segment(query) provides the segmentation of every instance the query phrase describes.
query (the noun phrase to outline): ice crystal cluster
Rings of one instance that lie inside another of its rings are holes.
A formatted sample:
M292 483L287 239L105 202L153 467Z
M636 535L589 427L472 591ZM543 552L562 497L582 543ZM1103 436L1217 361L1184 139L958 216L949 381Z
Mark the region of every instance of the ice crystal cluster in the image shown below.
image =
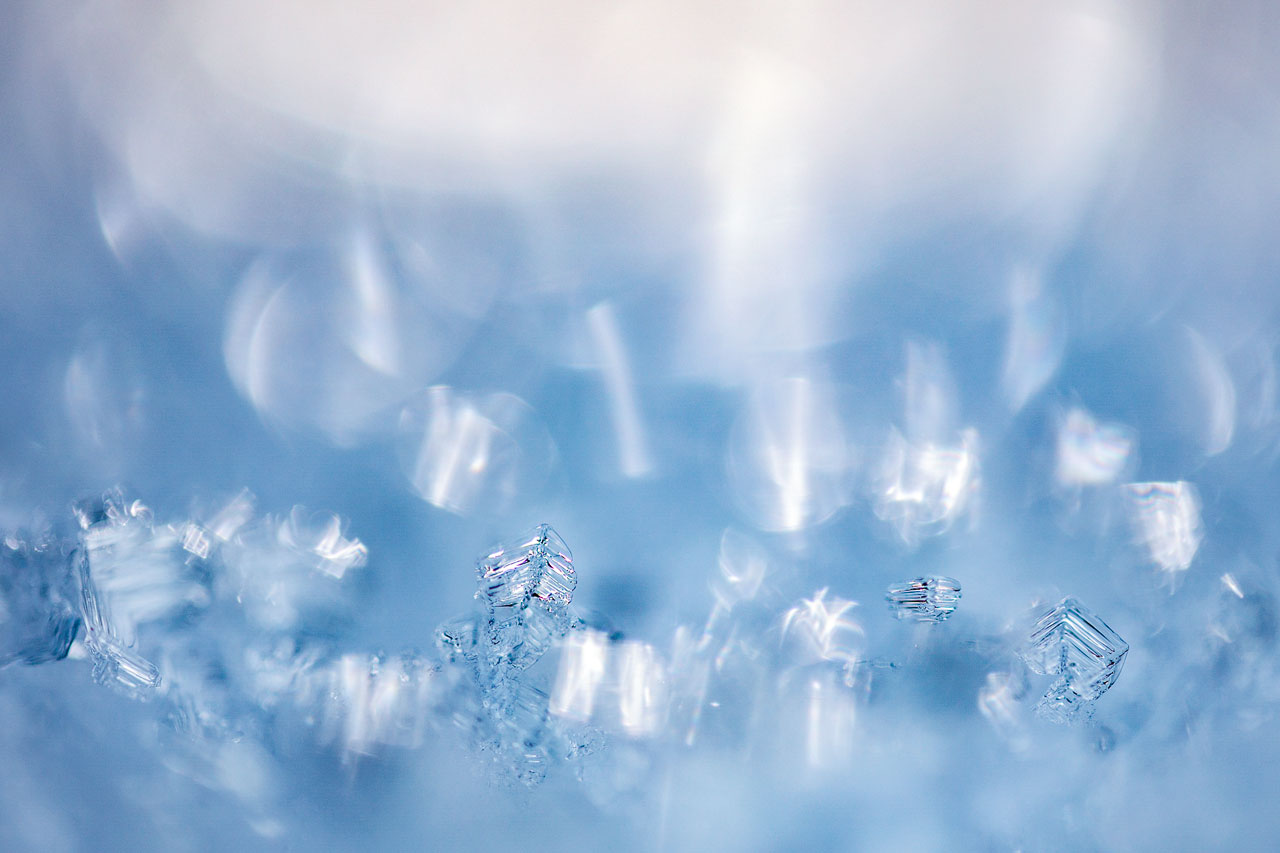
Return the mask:
M700 634L677 629L668 655L651 644L604 632L571 609L577 578L571 550L551 526L545 523L492 549L476 563L476 610L444 622L435 630L436 660L414 652L361 654L339 646L351 602L342 585L349 571L364 566L368 551L334 515L310 515L299 506L283 518L257 517L245 492L204 520L158 523L149 507L115 490L74 507L79 530L70 539L6 539L3 596L5 663L41 664L66 659L74 648L90 662L93 680L133 700L158 703L164 725L211 756L249 736L270 743L279 726L307 732L314 745L334 747L345 763L390 747L417 748L427 736L459 735L495 779L539 783L558 765L571 766L579 779L605 771L626 749L609 749L611 735L632 743L630 755L652 760L652 743L734 744L761 734L759 727L788 726L785 710L760 707L758 691L771 681L808 694L808 763L823 767L845 752L853 720L876 680L911 662L904 648L876 660L867 656L868 632L853 602L822 590L774 616L760 605L763 553L739 534L724 536L717 599ZM1035 709L1046 720L1071 723L1116 682L1128 647L1104 622L1070 597L1037 615L1031 634L1016 650L1034 673L1057 676ZM887 597L895 618L936 624L947 619L960 601L959 581L930 575L892 587ZM555 667L538 665L555 651Z

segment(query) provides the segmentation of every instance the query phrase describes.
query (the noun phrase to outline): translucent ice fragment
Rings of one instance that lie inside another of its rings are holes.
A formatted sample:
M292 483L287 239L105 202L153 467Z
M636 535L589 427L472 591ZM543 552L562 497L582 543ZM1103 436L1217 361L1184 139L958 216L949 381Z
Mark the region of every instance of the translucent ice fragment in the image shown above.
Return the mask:
M132 699L143 700L150 699L155 693L161 681L157 668L149 661L120 644L114 638L97 635L86 643L93 661L93 680Z
M542 524L522 537L500 546L481 561L478 567L481 592L492 608L512 608L524 605L533 597L551 607L559 609L570 604L576 583L571 551L550 525Z
M510 507L519 496L535 493L543 484L552 470L557 454L555 443L539 417L523 400L510 394L470 395L445 386L433 386L411 401L402 411L399 424L400 452L404 473L419 496L431 504L465 516L477 511L497 512Z
M1134 431L1122 425L1113 423L1098 424L1088 412L1076 407L1067 413L1059 427L1057 442L1056 480L1063 486L1082 486L1107 484L1114 481L1124 469L1136 442Z
M33 665L65 658L79 628L80 619L73 605L73 576L66 548L55 542L26 543L15 537L7 537L0 545L0 667L17 662Z
M853 618L851 612L858 603L833 596L827 600L827 588L815 592L814 598L803 600L784 614L782 628L783 638L796 637L805 651L820 659L847 663L855 661L860 657L865 644L865 632L860 623Z
M734 497L758 527L771 531L798 531L827 520L848 503L852 495L852 479L855 461L836 387L828 383L798 376L784 380L764 382L754 388L730 433L726 469Z
M615 656L617 670L619 719L622 729L633 737L653 735L659 731L665 720L668 699L666 666L662 658L650 644L627 640L620 645Z
M149 510L138 501L128 502L116 490L95 501L81 502L77 513L84 528L81 536L86 572L83 581L92 585L99 620L125 646L133 646L139 625L176 618L189 610L207 607L211 597L201 574L193 564L198 558L191 548L200 549L199 543L190 541L189 528L154 524Z
M259 627L277 632L303 627L313 634L329 633L346 619L349 612L348 588L343 582L348 571L365 564L368 549L357 539L344 536L342 520L328 513L313 514L298 506L283 520L268 518L243 530L220 551L225 569L219 580L221 596L233 599Z
M1064 349L1066 333L1058 304L1044 286L1038 273L1028 268L1014 270L1010 290L1011 302L1002 383L1011 410L1018 411L1056 372Z
M282 543L301 553L307 553L315 558L315 569L340 580L349 569L362 567L367 559L367 548L357 539L343 537L343 520L331 513L310 514L302 506L294 506L287 520L279 527L279 536Z
M1190 568L1203 538L1200 497L1194 485L1186 481L1133 483L1126 487L1130 501L1133 521L1139 543L1145 546L1153 563L1162 570L1172 575L1183 572Z
M874 496L874 511L879 518L894 525L906 544L916 544L922 536L943 532L960 517L970 511L980 482L976 430L968 429L962 433L959 445L944 446L928 442L909 442L896 431L891 434L877 477L878 494Z
M1040 715L1055 721L1066 721L1087 710L1086 705L1099 697L1114 684L1120 673L1129 647L1108 625L1074 598L1068 597L1055 606L1044 608L1038 614L1021 656L1033 672L1058 677L1036 706Z
M1028 744L1022 707L1018 701L1025 692L1025 678L1020 679L1013 674L1005 672L988 673L984 686L979 689L977 703L979 710L995 731L1016 749L1024 749Z
M899 620L909 619L921 622L941 622L950 616L962 596L959 582L951 578L941 576L917 577L889 588L886 596L890 609Z
M435 634L437 648L446 661L453 664L474 661L478 653L478 623L476 618L471 616L462 616L450 620L437 627Z
M857 707L853 692L843 684L835 673L828 671L811 674L803 683L805 748L806 763L813 769L844 765L850 756L857 715Z
M85 631L84 644L93 664L93 676L96 681L134 699L149 699L160 685L160 673L153 664L130 649L130 643L121 640L91 576L89 556L82 554L77 559L82 614Z
M326 723L331 737L339 739L346 753L373 754L379 746L416 747L421 744L426 725L435 671L416 654L411 652L392 657L345 654L330 667Z
M730 607L738 603L751 600L757 595L768 572L768 554L755 540L736 530L728 527L722 535L719 558L720 575L712 584L717 600Z
M592 718L598 691L605 674L609 645L607 636L600 631L585 630L574 633L567 638L561 652L560 666L550 701L550 712L557 716L584 722Z
M548 748L551 732L548 726L548 696L526 681L514 685L507 699L502 705L491 709L491 717L496 738L493 744L496 759L514 776L527 784L533 784L545 778L549 760Z

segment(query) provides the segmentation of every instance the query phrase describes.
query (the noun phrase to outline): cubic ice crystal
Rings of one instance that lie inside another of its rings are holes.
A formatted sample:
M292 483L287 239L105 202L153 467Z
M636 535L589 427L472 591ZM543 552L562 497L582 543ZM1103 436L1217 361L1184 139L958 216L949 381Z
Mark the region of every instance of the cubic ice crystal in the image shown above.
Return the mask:
M1119 677L1129 646L1108 625L1074 598L1067 597L1057 604L1040 610L1020 656L1035 674L1058 676L1036 705L1037 713L1043 718L1056 722L1068 722L1088 713L1092 703L1111 687Z
M942 576L928 576L915 578L889 588L885 598L896 619L935 623L946 620L955 609L961 597L961 584L954 579Z
M29 543L11 535L0 542L0 667L17 662L33 665L66 658L80 625L80 619L73 605L73 577L67 548L55 540Z

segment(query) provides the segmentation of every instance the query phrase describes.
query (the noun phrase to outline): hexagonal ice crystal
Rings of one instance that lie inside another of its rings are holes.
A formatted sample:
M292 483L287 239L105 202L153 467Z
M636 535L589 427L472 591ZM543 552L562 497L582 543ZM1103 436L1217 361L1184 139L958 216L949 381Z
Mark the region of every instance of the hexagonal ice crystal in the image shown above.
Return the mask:
M909 619L921 622L941 622L950 616L962 596L960 583L954 579L941 576L930 576L916 578L890 587L885 597L890 609L899 620Z

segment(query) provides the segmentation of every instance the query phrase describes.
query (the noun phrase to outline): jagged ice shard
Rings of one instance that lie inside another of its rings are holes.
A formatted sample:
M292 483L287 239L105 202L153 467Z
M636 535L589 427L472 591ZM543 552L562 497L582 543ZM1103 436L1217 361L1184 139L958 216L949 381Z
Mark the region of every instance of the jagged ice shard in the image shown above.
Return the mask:
M1073 597L1067 597L1057 604L1039 611L1029 637L1020 655L1033 672L1057 677L1036 705L1037 714L1052 722L1068 722L1088 715L1093 702L1113 685L1120 674L1129 646L1113 629Z

